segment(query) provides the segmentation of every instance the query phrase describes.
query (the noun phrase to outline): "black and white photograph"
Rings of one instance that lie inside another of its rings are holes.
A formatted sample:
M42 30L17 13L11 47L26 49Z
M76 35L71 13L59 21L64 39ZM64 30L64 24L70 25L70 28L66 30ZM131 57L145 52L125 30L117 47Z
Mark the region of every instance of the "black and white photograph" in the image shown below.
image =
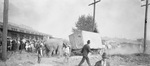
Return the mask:
M150 66L150 28L150 0L0 0L0 66Z

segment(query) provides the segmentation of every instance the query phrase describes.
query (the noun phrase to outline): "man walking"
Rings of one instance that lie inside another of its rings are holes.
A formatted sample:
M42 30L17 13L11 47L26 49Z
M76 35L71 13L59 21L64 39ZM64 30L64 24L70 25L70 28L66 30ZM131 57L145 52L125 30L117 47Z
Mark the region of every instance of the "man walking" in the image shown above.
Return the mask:
M84 61L86 60L89 66L91 66L88 56L88 53L91 52L90 45L89 47L90 41L91 40L88 40L86 45L84 45L81 51L83 57L81 61L78 66L81 66Z

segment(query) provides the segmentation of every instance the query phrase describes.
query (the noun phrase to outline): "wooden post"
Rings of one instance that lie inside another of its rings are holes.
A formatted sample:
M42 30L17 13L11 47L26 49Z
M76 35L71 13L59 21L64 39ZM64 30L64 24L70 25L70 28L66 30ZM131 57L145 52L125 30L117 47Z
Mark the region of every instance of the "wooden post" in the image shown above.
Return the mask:
M94 3L93 6L94 6L93 9L94 7L93 12L93 32L95 29L95 24L94 26L95 22L95 12L96 4L95 1L97 0L94 0L95 5Z
M4 4L3 17L3 32L2 36L3 34L2 41L2 60L5 61L6 61L7 57L7 31L8 17L8 10L9 4L9 0L4 0Z
M144 31L144 48L143 53L145 53L146 49L146 39L147 27L147 20L148 8L148 0L146 0L146 4L145 13L145 18Z
M100 0L98 1L94 0L94 2L90 4L89 3L89 7L91 5L93 5L93 32L95 29L95 24L94 26L95 22L95 15L96 3L100 2Z

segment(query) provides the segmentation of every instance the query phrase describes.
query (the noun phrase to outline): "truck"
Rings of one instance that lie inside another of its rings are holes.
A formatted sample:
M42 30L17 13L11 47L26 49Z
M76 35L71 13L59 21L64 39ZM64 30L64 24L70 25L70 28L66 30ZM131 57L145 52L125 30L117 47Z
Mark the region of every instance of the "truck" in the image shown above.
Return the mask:
M78 30L74 31L70 36L69 34L69 38L71 45L72 51L70 51L74 54L72 55L76 55L80 54L78 55L82 54L80 52L82 48L86 43L87 45L87 40L90 40L90 46L91 50L97 52L95 53L99 53L100 50L106 47L105 46L105 45L102 44L101 36L100 33L96 33L82 30Z

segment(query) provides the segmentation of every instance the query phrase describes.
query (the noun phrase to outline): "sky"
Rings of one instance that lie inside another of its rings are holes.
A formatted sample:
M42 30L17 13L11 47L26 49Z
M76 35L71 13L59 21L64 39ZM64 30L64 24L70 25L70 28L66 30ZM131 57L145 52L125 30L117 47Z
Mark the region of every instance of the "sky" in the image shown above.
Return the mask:
M79 16L84 15L93 15L93 6L88 6L89 4L93 2L93 0L9 0L9 22L26 25L32 28L41 32L49 34L55 37L68 39L68 34L69 36L72 32L72 28L75 28L75 24L78 20ZM106 37L104 36L115 38L123 38L132 39L143 38L144 32L144 27L145 7L141 7L141 3L140 0L101 0L101 2L97 3L96 6L96 16L95 20L97 24L98 29L102 37ZM0 21L2 21L3 4L3 0L0 0ZM150 30L148 29L147 30L147 38L150 39ZM148 28L150 28L150 26L149 19L148 17ZM150 13L147 16L150 17L149 15Z

